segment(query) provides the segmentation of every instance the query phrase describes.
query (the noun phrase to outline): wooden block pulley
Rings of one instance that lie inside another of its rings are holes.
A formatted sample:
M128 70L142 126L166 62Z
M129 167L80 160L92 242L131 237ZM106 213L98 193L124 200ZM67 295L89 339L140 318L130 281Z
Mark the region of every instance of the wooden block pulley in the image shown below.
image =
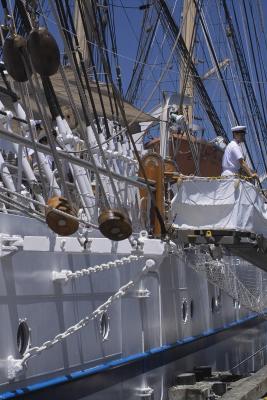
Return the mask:
M9 74L15 81L20 82L27 82L28 78L24 63L27 62L28 70L30 76L32 73L29 61L28 60L26 50L26 40L20 35L15 34L6 38L4 43L3 50L3 61L6 69Z
M35 69L40 75L48 77L56 73L58 70L60 63L60 54L58 46L55 39L52 35L47 29L43 27L39 27L38 29L33 29L30 33L27 42L27 46L29 54L31 58L32 63Z
M99 228L102 234L109 239L113 241L119 241L127 239L132 233L132 225L130 220L126 213L120 210L114 209L104 209L101 213L98 219L99 224Z
M47 204L50 208L46 210L46 221L51 230L58 234L62 236L68 236L74 233L78 230L79 225L78 221L75 220L67 215L62 215L54 211L58 210L70 215L71 216L76 216L76 212L70 205L67 199L60 197L56 196L49 199Z

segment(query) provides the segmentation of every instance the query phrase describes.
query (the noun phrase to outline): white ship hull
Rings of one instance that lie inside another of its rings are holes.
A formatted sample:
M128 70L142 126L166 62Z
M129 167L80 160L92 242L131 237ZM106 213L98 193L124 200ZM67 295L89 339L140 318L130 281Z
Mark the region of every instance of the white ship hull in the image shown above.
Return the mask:
M130 372L128 376L140 375L131 382L119 372L111 387L100 393L95 383L86 389L88 394L94 389L93 399L115 398L126 390L132 396L136 395L134 388L143 387L146 383L156 391L167 371L188 371L195 365L208 363L221 370L229 369L243 360L244 356L263 346L265 339L262 333L263 324L259 325L255 315L216 287L210 284L205 277L193 270L189 256L186 261L157 239L145 239L143 249L143 257L114 268L67 281L53 280L53 273L65 270L76 271L130 256L131 248L127 240L115 245L105 238L89 237L90 247L85 250L76 237L63 238L55 236L44 226L29 218L0 214L0 228L6 235L2 237L0 281L1 300L0 309L1 325L0 336L1 382L0 399L5 393L32 385L37 391L37 399L42 398L39 389L55 385L50 379L56 377L66 383L66 376L73 373L73 380L86 377L95 380L96 373L103 374L117 366L118 371L123 371L123 366L136 362L136 372ZM11 377L13 364L7 359L11 355L16 361L22 358L18 351L17 333L20 320L25 320L30 328L30 348L42 345L89 315L123 286L139 274L147 259L153 259L156 265L133 287L122 297L110 305L106 312L107 319L101 329L99 316L65 339L28 360L21 371ZM244 340L239 340L241 333L236 327L252 320L255 326L253 335L244 333ZM258 368L264 361L263 356L239 367L245 371ZM218 339L222 332L232 331L233 339ZM8 236L17 235L13 248L8 248ZM147 363L147 374L141 374L140 365ZM70 398L80 398L77 387ZM259 275L254 272L253 279L259 279ZM127 383L117 385L118 379ZM83 374L73 372L85 369ZM173 362L174 354L177 359L183 359ZM246 267L246 272L249 264L242 261ZM103 388L108 383L103 379ZM168 386L164 379L163 387ZM151 366L147 360L151 357ZM15 391L14 396L20 393Z

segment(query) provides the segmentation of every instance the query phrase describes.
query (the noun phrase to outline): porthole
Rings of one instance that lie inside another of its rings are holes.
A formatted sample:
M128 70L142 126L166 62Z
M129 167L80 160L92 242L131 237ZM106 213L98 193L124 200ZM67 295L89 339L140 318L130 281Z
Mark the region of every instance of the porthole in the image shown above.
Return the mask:
M190 305L190 314L191 320L193 318L194 312L194 304L193 300L191 300Z
M17 332L17 347L19 352L21 356L23 356L25 352L29 349L30 345L30 329L26 321L27 320L20 320Z
M182 305L182 316L184 323L186 323L188 319L188 305L187 300L183 300Z
M109 335L110 329L109 323L109 319L107 313L105 312L103 312L100 318L100 333L103 341L107 340Z

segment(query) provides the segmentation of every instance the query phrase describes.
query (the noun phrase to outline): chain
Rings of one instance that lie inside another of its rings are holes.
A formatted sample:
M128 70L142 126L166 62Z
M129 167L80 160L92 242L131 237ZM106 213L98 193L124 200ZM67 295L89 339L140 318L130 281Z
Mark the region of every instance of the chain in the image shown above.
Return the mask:
M48 350L56 344L61 342L69 336L80 330L86 326L90 321L95 319L100 316L109 309L111 305L122 297L133 287L138 283L147 272L155 266L155 261L151 259L147 259L145 265L135 279L130 281L126 284L120 287L118 291L111 296L101 305L90 314L82 319L76 324L70 327L64 332L57 335L51 340L46 341L40 346L36 346L29 349L24 355L21 360L15 360L17 364L19 362L21 367L25 366L25 365L30 358L40 355L43 351Z
M80 270L73 272L70 270L61 270L60 272L54 271L52 273L52 280L55 281L62 281L66 282L72 279L77 279L85 276L89 276L90 274L112 269L117 268L130 263L144 257L145 256L142 253L138 254L132 254L127 257L123 257L119 259L98 265L94 266L95 267L84 268Z
M225 180L229 181L229 176L207 176L209 177L194 176L179 174L177 174L177 178L182 181L205 181L220 180ZM246 176L239 174L234 174L230 176L233 179L238 179L242 181L246 181L250 182L253 181L254 178L248 177L250 176Z

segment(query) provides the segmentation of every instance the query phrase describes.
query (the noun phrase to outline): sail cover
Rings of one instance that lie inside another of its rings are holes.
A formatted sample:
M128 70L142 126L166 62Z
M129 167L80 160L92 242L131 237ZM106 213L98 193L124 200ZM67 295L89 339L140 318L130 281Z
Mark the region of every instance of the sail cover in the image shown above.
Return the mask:
M132 133L140 131L139 123L142 122L156 121L156 118L146 113L141 111L137 108L123 99L122 100L127 121L132 126ZM108 86L104 83L100 83L100 87L101 95L106 116L111 120L116 119L124 126L123 116L119 110L117 119L114 97L110 83ZM67 91L60 73L56 73L51 79L57 97L61 106L66 105L71 106ZM71 92L73 96L75 104L79 110L81 117L83 114L80 99L74 74L71 68L67 66L68 67L64 67L64 72L70 87ZM97 86L95 81L90 80L90 85L93 99L98 117L103 117L103 108L100 101L100 97ZM36 119L40 119L38 112L37 106L30 88L28 88L31 100L31 108ZM37 93L41 98L41 102L44 106L46 103L44 93ZM92 106L87 92L85 92L88 102L90 111L92 111ZM16 88L16 83L14 82L15 90Z
M247 181L236 178L217 179L198 178L194 177L182 181L178 184L172 187L176 193L172 201L172 215L175 227L182 230L228 230L243 232L249 232L259 234L263 234L267 239L267 208L266 199L262 194L260 190Z

